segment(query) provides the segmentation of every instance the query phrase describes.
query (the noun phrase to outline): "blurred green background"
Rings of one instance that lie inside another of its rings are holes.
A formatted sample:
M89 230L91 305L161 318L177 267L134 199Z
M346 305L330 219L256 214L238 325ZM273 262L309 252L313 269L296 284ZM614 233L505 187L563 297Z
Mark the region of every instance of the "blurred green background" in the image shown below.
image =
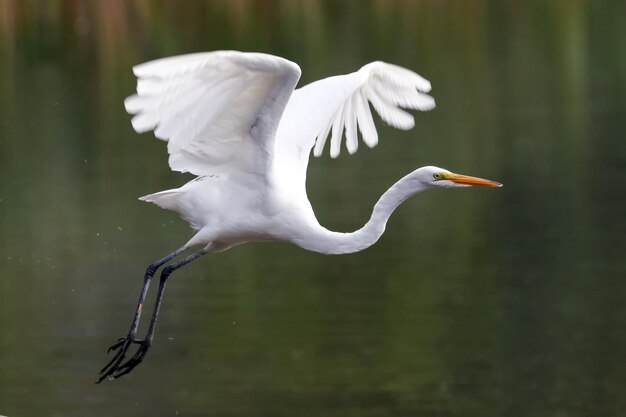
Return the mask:
M0 414L10 416L577 416L626 416L626 236L626 2L597 0L504 1L317 1L0 0ZM146 265L184 243L192 232L175 214L138 201L136 197L183 184L191 177L168 171L164 142L134 133L121 102L135 90L131 66L156 57L220 48L273 53L298 62L303 70L301 85L323 77L353 71L374 59L411 67L431 81L438 106L433 112L416 114L416 128L409 132L394 131L377 120L381 142L373 151L362 146L357 155L315 159L309 166L308 192L321 223L334 230L355 230L367 220L372 206L389 184L419 166L431 164L504 182L505 188L436 191L418 195L395 212L380 243L359 254L325 257L283 243L251 244L199 260L175 274L168 287L154 346L145 363L125 378L95 386L97 371L107 362L106 347L126 333Z

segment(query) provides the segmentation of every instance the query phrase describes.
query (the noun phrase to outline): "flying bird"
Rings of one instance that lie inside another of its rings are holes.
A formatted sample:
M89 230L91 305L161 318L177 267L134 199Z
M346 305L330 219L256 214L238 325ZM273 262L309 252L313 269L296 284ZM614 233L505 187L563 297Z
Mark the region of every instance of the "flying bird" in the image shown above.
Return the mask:
M499 183L475 177L457 174L434 166L421 167L403 177L389 188L375 204L369 222L351 234L331 231L319 224L307 196L305 184L309 155L321 156L330 136L330 158L339 156L343 143L349 154L355 154L361 141L370 148L379 143L371 106L386 123L396 128L407 130L414 126L414 116L402 109L432 110L436 103L428 93L432 87L428 81L411 70L384 62L373 62L350 74L326 78L295 89L301 74L300 66L288 60L267 54L230 51L217 51L163 58L135 66L133 70L138 79L136 93L125 100L125 109L133 115L132 126L137 133L153 131L156 137L167 142L171 170L192 173L197 177L179 188L154 193L139 199L179 213L197 232L179 249L149 265L146 271L138 303L128 334L108 349L116 353L101 371L98 382L127 374L143 361L152 344L157 319L168 277L177 269L208 253L221 252L243 243L257 241L286 241L320 254L348 254L366 249L379 239L392 212L404 201L418 192L436 188L478 186L501 187ZM137 338L138 325L150 281L158 269L171 261L162 271L151 321L145 337ZM175 261L184 252L198 245L201 249ZM138 345L132 356L129 351L133 345Z

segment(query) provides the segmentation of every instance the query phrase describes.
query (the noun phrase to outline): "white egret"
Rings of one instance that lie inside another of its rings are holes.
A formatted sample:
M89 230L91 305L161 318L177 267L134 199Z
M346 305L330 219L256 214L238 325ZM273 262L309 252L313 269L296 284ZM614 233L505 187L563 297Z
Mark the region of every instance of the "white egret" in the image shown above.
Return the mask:
M357 130L361 132L361 139L369 147L376 146L378 139L370 108L370 103L385 122L394 127L407 130L414 126L414 117L401 108L429 110L435 107L434 99L426 94L432 88L427 80L408 69L382 62L373 62L350 74L327 78L294 90L301 73L299 66L285 59L267 54L218 51L165 58L134 66L134 74L138 77L137 94L125 99L126 110L133 115L133 129L139 133L153 130L156 137L166 141L171 170L193 173L198 177L179 188L143 196L142 200L179 213L196 229L195 235L180 248L147 267L137 308L128 334L109 349L117 352L101 372L99 382L107 378L116 378L129 372L141 362L150 348L166 282L172 272L204 254L223 251L242 243L254 241L288 241L305 249L325 254L346 254L360 251L374 244L384 232L387 219L401 203L418 192L434 188L472 186L501 186L496 182L457 174L432 166L422 167L405 176L389 188L376 203L369 221L360 229L350 234L330 231L319 224L306 194L305 182L309 153L321 156L330 133L330 157L338 157L344 139L348 154L356 153L359 143ZM150 281L157 269L190 248L201 244L202 249L163 268L149 330L143 339L137 339L138 323ZM126 355L132 344L139 344L137 351L125 361Z

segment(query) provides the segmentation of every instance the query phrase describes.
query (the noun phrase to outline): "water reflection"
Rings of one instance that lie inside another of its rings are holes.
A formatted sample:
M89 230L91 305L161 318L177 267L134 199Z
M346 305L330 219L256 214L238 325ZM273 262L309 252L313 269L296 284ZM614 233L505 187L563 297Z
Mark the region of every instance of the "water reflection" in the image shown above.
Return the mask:
M625 248L623 107L626 84L624 6L617 2L397 2L251 1L197 2L113 1L92 3L77 1L6 1L0 2L0 266L0 415L209 415L512 415L621 415L626 413L623 353ZM502 180L505 189L427 193L404 206L393 216L382 242L362 254L326 258L283 244L260 244L241 247L189 267L170 283L155 350L133 377L101 386L92 385L106 347L127 328L144 266L187 240L191 232L175 215L136 201L137 196L182 184L188 178L167 171L164 145L148 135L136 137L120 103L135 88L130 66L147 59L177 53L225 48L268 51L301 63L304 82L352 69L377 58L415 68L432 81L439 108L416 116L417 128L406 134L379 125L381 144L354 157L313 160L309 172L309 193L321 223L340 231L361 227L378 196L401 175L426 163Z

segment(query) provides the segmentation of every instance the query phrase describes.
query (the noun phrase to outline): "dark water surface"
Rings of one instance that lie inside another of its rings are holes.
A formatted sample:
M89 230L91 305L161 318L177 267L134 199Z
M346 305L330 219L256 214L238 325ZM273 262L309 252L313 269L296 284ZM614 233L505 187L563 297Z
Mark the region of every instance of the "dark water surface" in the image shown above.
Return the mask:
M0 1L0 415L16 416L626 416L626 137L626 2L611 1L346 1L223 2L137 1ZM190 177L168 171L164 143L133 132L121 101L135 89L130 66L149 59L186 52L218 49L258 50L288 57L303 66L303 82L352 71L376 58L413 68L432 81L437 110L416 115L416 128L409 132L394 131L379 122L380 146L337 159L315 159L309 166L308 192L322 224L340 231L361 227L379 195L399 177L427 163L504 182L503 189L445 190L422 193L395 212L380 243L360 254L329 258L280 243L247 245L200 260L177 273L169 283L155 345L144 364L122 380L94 385L98 369L106 362L106 347L127 331L145 266L185 242L192 232L175 214L137 201L138 196L183 184Z

